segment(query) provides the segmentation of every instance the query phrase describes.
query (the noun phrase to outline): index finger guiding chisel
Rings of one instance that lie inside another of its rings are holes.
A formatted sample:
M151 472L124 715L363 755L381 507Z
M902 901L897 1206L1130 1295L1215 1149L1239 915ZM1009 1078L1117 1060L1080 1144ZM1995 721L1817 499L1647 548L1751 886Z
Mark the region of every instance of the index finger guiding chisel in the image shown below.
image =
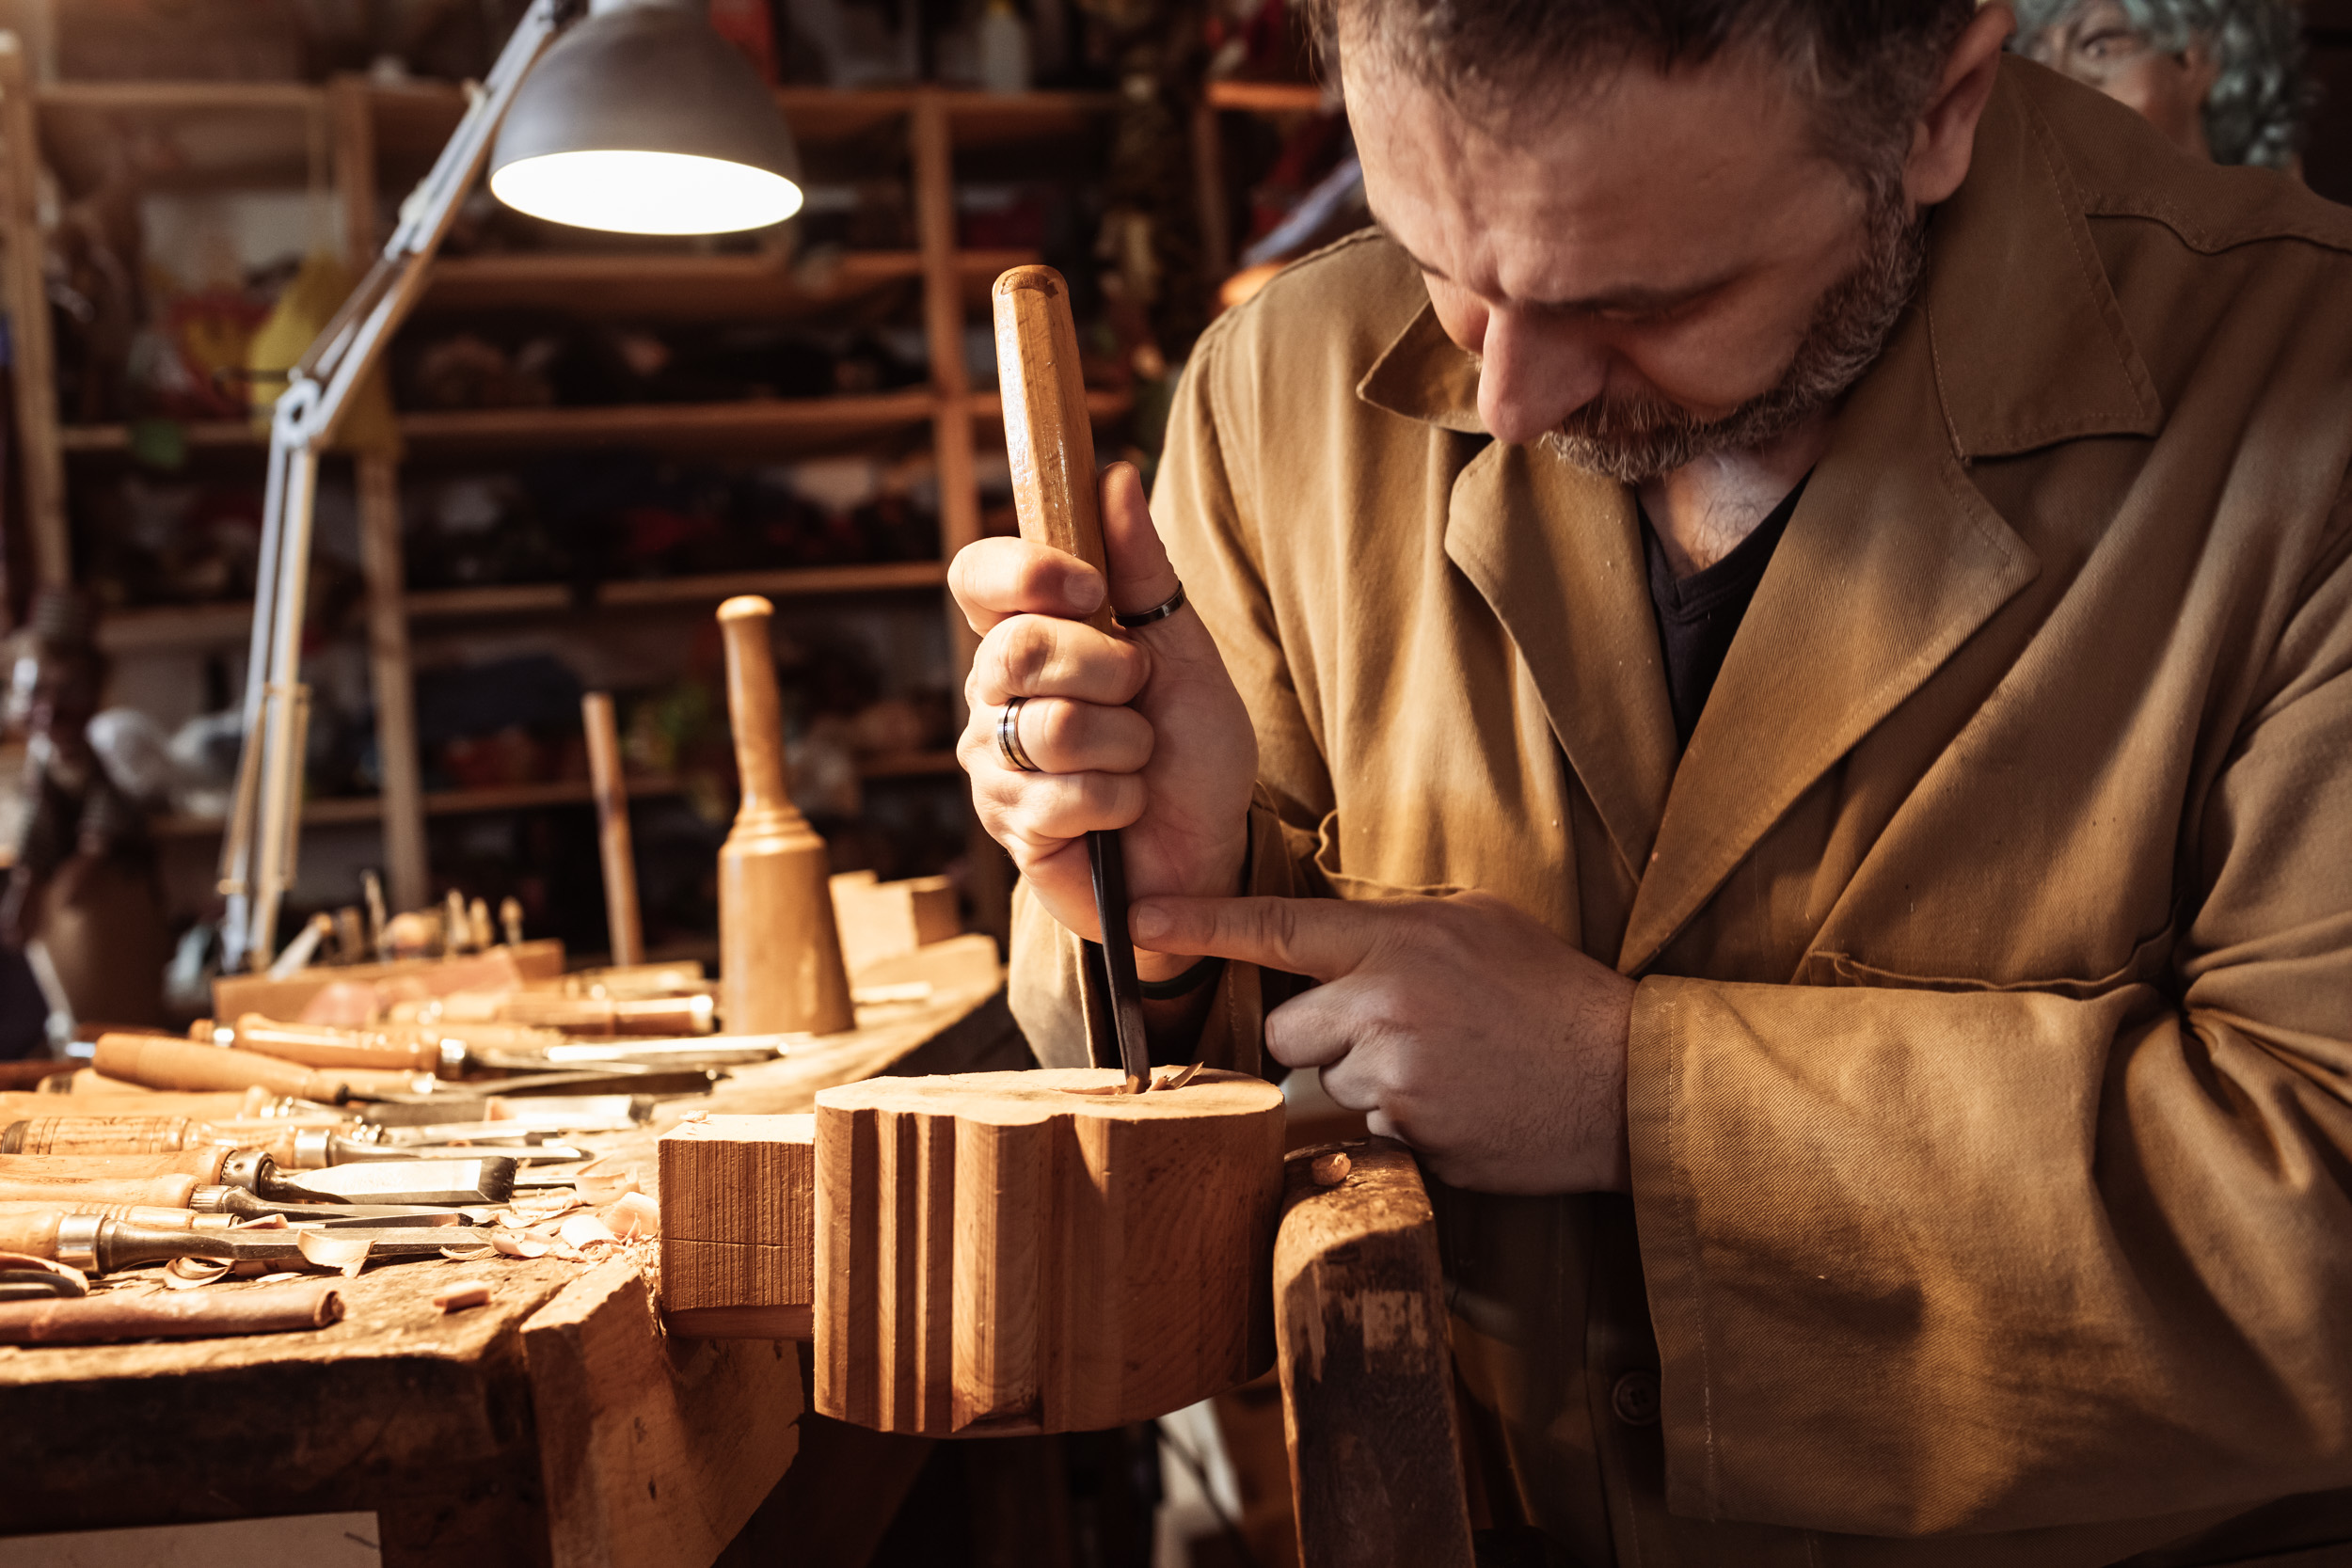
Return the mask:
M1055 269L1028 264L1000 274L993 292L1001 399L1021 537L1075 555L1109 578L1099 513L1099 484L1078 344L1065 281ZM1116 830L1089 832L1087 840L1117 1053L1131 1092L1140 1092L1149 1085L1150 1062L1134 948L1127 926L1128 895L1121 842ZM1107 598L1087 624L1116 636L1114 611Z

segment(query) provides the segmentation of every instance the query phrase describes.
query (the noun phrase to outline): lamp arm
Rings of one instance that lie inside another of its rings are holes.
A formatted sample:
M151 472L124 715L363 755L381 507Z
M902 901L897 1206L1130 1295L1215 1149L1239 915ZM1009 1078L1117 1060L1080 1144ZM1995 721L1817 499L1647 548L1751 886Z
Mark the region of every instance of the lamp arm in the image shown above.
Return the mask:
M266 966L272 956L278 904L294 879L309 693L300 682L300 641L312 534L318 453L332 442L353 397L423 291L431 262L477 176L517 87L547 44L585 8L585 0L534 0L507 40L485 83L470 89L466 115L404 207L400 220L376 261L294 368L273 416L262 543L244 705L245 736L236 793L224 837L220 890L229 901L223 923L223 970Z

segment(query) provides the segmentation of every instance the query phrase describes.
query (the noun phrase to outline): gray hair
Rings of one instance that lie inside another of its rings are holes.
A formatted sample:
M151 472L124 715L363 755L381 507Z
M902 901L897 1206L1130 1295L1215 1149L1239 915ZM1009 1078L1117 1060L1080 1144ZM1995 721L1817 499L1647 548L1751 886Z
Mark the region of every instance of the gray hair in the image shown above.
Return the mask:
M1793 87L1813 103L1817 147L1879 199L1899 186L1912 126L1940 74L1946 55L1975 12L1975 0L1299 0L1329 67L1336 71L1340 31L1376 46L1383 57L1469 113L1504 117L1540 91L1551 104L1616 69L1638 62L1661 72L1701 64L1736 48L1761 48L1788 69Z
M2289 166L2296 154L2313 95L2304 77L2300 8L2290 0L2116 0L2133 30L2157 51L2181 54L2201 41L2214 51L2218 74L2201 110L2207 142L2217 163ZM2087 0L2013 0L2020 23L2015 48L2071 21Z

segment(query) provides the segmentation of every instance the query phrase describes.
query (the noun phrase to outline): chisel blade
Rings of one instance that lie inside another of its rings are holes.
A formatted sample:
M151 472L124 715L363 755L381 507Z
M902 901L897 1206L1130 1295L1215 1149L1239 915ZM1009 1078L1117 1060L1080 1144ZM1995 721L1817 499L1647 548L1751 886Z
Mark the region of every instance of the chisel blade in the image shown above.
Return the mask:
M285 1178L284 1196L320 1195L330 1201L404 1205L504 1204L514 1192L517 1164L510 1156L485 1156L477 1158L365 1162L295 1173L300 1180Z
M1128 1092L1140 1093L1149 1085L1151 1067L1135 951L1127 922L1129 901L1121 843L1116 831L1092 831L1087 834L1090 870L1103 940L1102 943L1119 1064L1126 1076Z

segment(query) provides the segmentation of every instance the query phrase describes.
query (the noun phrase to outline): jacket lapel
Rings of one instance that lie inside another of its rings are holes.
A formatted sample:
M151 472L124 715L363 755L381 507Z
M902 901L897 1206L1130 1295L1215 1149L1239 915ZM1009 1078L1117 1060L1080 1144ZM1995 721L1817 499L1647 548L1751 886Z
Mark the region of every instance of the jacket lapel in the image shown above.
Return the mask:
M1453 489L1445 544L1447 556L1480 592L1521 652L1558 740L1635 881L1649 857L1675 769L1677 746L1633 502L1622 486L1580 471L1540 450L1490 444L1458 477Z
M1617 967L1634 974L1652 961L1790 805L1876 724L1915 689L2040 569L2031 551L1977 493L1942 440L1921 445L1915 435L1937 415L1925 375L1905 375L1904 358L1925 358L1924 334L1915 332L1880 369L1922 396L1858 398L1807 488L1747 613L1673 782L1652 863L1636 896Z
M1980 124L1969 181L1934 216L1931 273L1921 299L1840 414L1832 448L1819 466L1739 632L1673 783L1650 865L1630 917L1618 968L1635 974L1652 962L1792 803L1925 681L2040 570L2035 555L1971 484L1963 463L2090 435L2149 436L2162 425L2163 404L2124 325L2058 145L2016 80L2031 65L2005 59L2003 79Z
M1631 497L1617 484L1576 470L1541 451L1486 443L1457 475L1451 491L1445 543L1446 555L1484 597L1523 657L1554 733L1635 881L1649 855L1675 768L1676 742ZM1485 436L1476 409L1476 360L1447 339L1426 299L1359 384L1359 394L1376 406L1457 433Z

